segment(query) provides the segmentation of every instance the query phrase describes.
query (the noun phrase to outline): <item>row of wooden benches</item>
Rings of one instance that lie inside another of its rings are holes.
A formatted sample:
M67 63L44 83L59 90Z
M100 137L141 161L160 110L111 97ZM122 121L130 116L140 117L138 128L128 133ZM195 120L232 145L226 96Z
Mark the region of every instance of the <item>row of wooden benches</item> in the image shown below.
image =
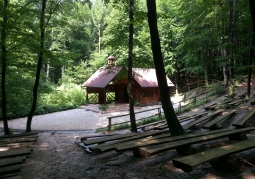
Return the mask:
M9 178L17 179L21 178L20 174L19 173L21 168L21 164L25 162L26 160L26 156L30 155L33 150L32 146L37 139L38 137L38 133L34 132L31 132L27 133L23 133L10 135L0 136L0 178Z
M171 136L168 130L164 129L159 131L150 131L139 133L132 133L102 137L96 139L84 138L81 139L80 144L85 147L87 152L102 152L114 150L118 151L132 150L135 155L146 157L157 154L164 151L176 149L177 152L188 156L182 157L177 159L173 159L174 166L178 167L187 172L191 171L198 166L211 161L216 158L220 158L225 156L255 147L255 139L250 139L232 144L201 153L192 154L194 151L190 145L212 140L221 139L227 137L232 140L242 140L247 139L245 133L255 130L255 127L244 128L244 123L254 115L255 111L253 108L239 120L233 124L237 129L233 130L225 129L220 129L199 133L190 133L180 136ZM224 121L228 117L237 112L233 110L215 118L205 125L203 127L207 129L215 129L213 126L218 123ZM187 133L189 128L207 119L217 115L224 111L220 110L207 115L202 115L201 118L186 124L183 126ZM231 150L227 150L230 146ZM188 118L187 116L182 119ZM207 157L204 157L205 153ZM182 117L178 118L181 120Z

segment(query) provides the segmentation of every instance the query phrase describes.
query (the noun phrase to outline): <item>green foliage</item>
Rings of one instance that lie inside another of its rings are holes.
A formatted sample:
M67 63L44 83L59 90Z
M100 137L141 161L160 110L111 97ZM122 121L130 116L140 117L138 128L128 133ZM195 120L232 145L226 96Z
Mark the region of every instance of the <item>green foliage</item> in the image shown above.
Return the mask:
M80 87L80 86L73 84L64 84L60 86L51 91L51 93L45 93L41 94L38 102L38 106L36 110L36 114L44 114L50 112L62 111L63 110L76 108L83 104L85 104L86 100L86 97L85 90Z
M134 101L134 106L138 106L136 107L140 106L140 103L136 101Z
M99 108L101 111L105 111L108 107L108 105L100 105Z

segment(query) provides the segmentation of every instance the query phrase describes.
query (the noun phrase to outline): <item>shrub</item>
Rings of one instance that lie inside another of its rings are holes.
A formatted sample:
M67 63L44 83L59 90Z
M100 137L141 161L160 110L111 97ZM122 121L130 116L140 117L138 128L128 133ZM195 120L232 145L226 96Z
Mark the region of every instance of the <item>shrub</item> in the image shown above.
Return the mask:
M102 105L98 107L100 108L99 109L103 111L105 111L108 107L108 105Z

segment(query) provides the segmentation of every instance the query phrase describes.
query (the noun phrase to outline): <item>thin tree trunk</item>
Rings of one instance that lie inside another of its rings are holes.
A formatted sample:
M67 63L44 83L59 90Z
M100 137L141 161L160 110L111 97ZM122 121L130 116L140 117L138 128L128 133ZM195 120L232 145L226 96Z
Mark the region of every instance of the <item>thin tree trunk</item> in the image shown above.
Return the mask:
M134 0L130 0L129 19L130 17L129 32L129 50L128 57L129 55L128 62L128 82L127 91L129 98L129 110L130 114L131 130L133 132L137 132L136 121L134 111L134 98L133 100L132 90L131 86L133 77L132 75L133 55L133 20L134 20L133 17L134 4Z
M1 35L1 40L2 58L1 56L2 62L2 83L1 81L2 89L2 114L4 129L5 135L9 135L10 133L9 127L8 126L7 115L7 111L6 104L7 106L6 97L6 90L5 86L6 80L6 63L7 59L6 54L7 54L6 47L6 32L7 24L8 20L7 15L8 0L4 0L3 19Z
M149 30L150 28L151 43L154 62L158 84L160 92L160 96L162 105L166 119L171 135L175 136L184 134L185 132L179 122L176 115L171 102L170 97L169 89L167 83L166 76L161 49L159 35L157 25L157 21L156 4L155 0L147 0L148 16Z
M254 60L254 56L255 40L255 8L254 10L255 5L255 1L253 0L249 0L250 10L251 17L252 21L252 25L253 29L252 34L252 39L250 51L250 55L249 64L248 72L247 89L247 94L246 99L249 99L250 95L251 87L250 82L251 82L252 66Z
M39 83L40 75L43 59L43 54L45 35L45 27L44 29L45 21L45 12L46 4L47 0L42 0L42 7L40 17L40 46L38 58L37 69L35 82L33 90L33 97L32 106L30 111L28 115L26 128L26 132L30 132L31 130L32 119L35 112L37 102L38 92Z

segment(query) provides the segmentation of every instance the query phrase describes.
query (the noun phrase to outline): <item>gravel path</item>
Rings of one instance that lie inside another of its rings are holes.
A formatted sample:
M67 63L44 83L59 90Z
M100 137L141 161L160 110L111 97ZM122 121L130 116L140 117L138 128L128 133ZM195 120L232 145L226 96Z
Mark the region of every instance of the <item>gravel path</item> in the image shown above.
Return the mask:
M97 113L83 109L75 109L71 110L41 115L34 116L32 122L32 130L94 130L98 128L105 127L108 125L108 121L107 117L115 115L125 114L129 112L117 112L109 114L103 114ZM10 129L18 129L25 130L27 118L21 118L10 120L9 119L8 124ZM136 115L137 120L142 117L147 117L157 113L157 110L153 110L147 112L141 113ZM127 121L129 120L129 115L124 117L116 118L112 119L112 123ZM150 106L148 107L143 107L138 111L145 110L151 108L158 107L156 106ZM0 128L3 128L3 123L0 123Z

